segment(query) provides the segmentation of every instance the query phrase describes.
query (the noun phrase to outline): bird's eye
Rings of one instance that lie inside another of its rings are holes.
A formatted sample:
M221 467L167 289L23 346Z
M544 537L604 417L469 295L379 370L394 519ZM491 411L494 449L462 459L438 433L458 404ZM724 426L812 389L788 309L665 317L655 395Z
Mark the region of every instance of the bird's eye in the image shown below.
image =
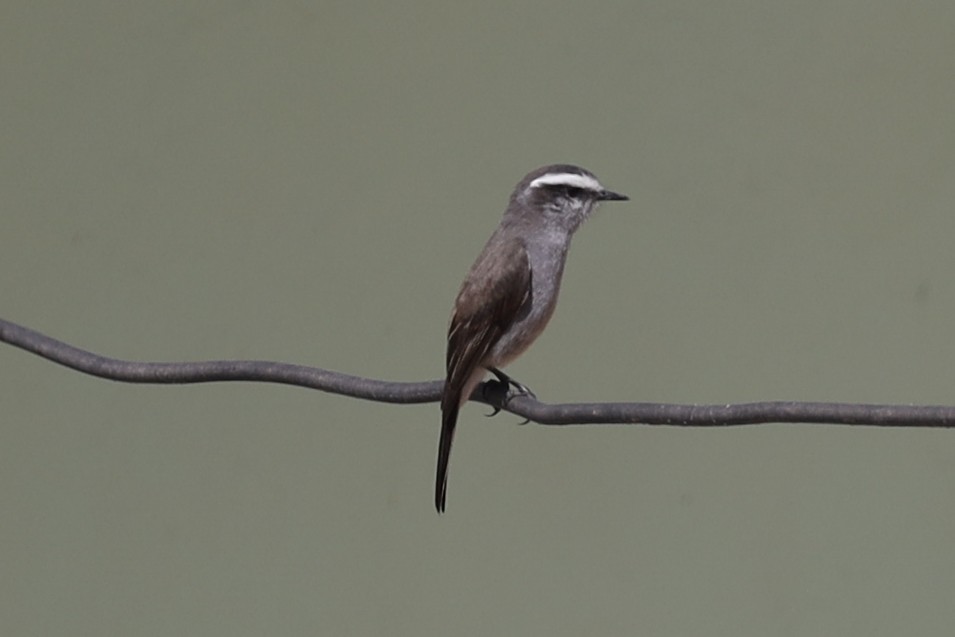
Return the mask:
M578 187L568 186L565 189L565 193L567 197L572 198L578 198L582 195L583 189Z

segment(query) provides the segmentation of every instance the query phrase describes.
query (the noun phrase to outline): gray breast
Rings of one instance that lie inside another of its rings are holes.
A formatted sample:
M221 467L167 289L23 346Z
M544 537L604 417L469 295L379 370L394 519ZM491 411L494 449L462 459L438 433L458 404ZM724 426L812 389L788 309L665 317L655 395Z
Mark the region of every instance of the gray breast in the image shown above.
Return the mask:
M517 321L510 327L493 347L491 358L496 366L504 366L522 353L537 338L552 316L557 301L567 250L569 246L569 237L551 236L545 235L527 245L527 254L532 273L531 286L531 294Z

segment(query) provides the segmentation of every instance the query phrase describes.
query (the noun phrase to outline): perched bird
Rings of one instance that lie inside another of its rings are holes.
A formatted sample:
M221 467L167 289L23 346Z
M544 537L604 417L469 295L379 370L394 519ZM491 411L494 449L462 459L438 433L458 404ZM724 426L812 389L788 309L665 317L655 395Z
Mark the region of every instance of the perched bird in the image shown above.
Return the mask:
M526 389L499 370L524 352L545 328L556 306L563 271L572 236L601 202L628 200L627 196L606 190L592 173L578 166L557 164L542 167L526 175L514 189L502 219L469 271L455 300L449 328L446 361L446 378L441 403L442 419L437 462L435 505L439 513L445 511L449 457L459 410L488 371L525 393Z

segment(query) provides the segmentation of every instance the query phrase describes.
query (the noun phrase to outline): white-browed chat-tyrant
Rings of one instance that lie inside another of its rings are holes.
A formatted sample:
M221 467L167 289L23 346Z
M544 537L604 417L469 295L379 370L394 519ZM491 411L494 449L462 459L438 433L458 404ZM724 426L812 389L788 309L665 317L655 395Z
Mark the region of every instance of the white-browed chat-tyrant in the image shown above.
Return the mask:
M449 328L446 361L446 378L441 402L442 420L438 451L435 502L438 512L445 511L449 457L459 410L488 371L509 382L500 369L523 353L545 328L556 306L563 271L572 236L601 202L628 200L627 196L606 190L592 173L577 166L557 164L540 168L527 175L516 185L502 219L469 271L455 300Z

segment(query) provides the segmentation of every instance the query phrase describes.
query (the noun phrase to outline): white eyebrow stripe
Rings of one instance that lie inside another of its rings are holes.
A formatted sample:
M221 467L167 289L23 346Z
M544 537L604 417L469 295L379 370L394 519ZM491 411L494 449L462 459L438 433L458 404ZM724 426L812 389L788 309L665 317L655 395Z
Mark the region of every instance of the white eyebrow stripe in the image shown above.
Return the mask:
M566 186L583 189L595 192L599 192L604 190L603 186L594 178L590 176L574 173L548 173L533 180L530 184L530 188L537 188L543 186Z

